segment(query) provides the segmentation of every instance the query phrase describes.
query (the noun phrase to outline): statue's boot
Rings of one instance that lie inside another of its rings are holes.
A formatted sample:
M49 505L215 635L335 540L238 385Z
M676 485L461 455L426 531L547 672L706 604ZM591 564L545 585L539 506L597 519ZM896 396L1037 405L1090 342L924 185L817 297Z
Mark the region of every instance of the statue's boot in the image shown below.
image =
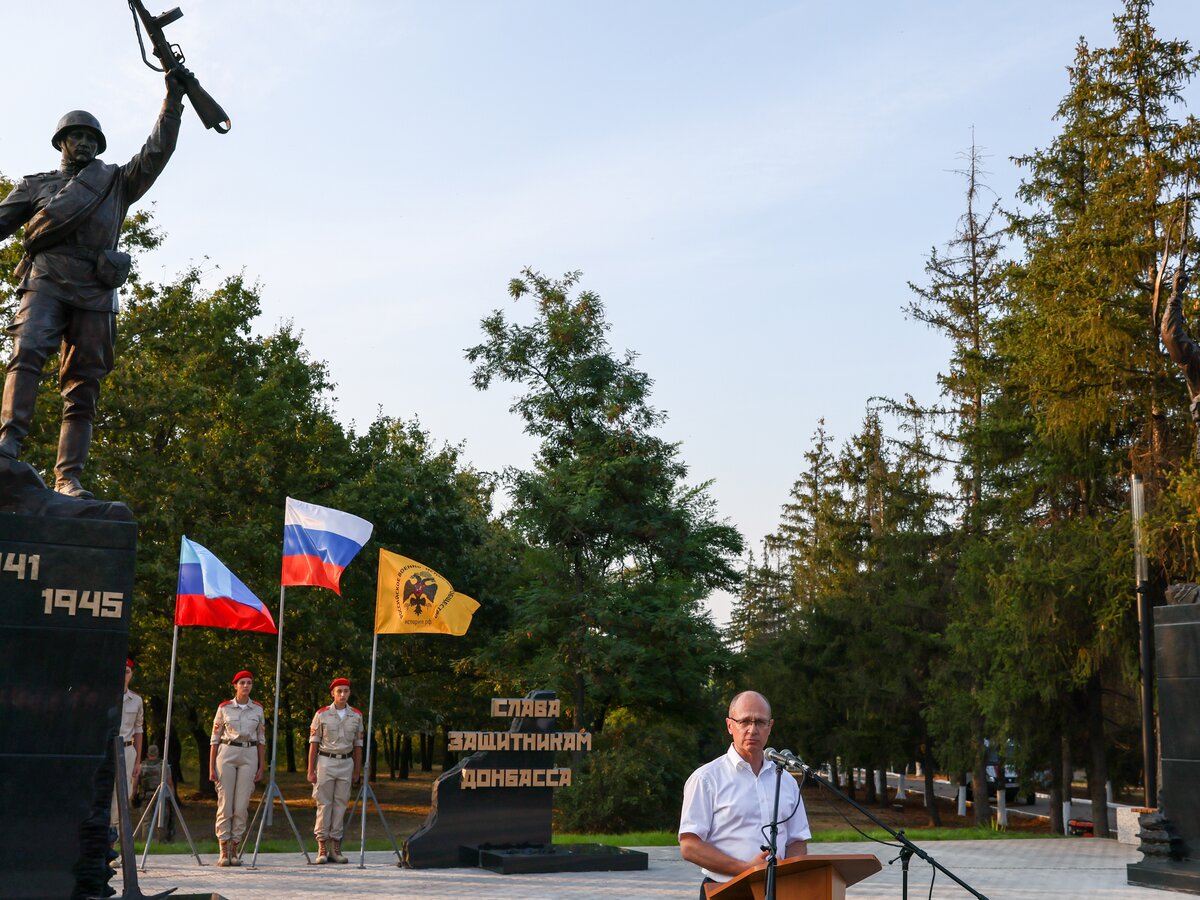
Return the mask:
M55 468L56 477L55 491L79 499L94 499L94 495L82 487L80 479L87 458L92 436L92 422L85 420L64 420L61 425L57 461Z
M19 458L23 442L28 433L34 410L38 391L39 379L37 374L19 370L9 371L5 379L3 395L0 405L0 455L15 459Z

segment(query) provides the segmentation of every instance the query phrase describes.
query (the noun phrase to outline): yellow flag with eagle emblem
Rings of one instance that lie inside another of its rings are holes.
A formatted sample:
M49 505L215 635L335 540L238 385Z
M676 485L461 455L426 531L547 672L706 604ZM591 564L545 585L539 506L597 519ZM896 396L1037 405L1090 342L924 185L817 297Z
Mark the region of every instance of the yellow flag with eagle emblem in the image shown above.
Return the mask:
M375 629L376 634L401 633L439 633L462 635L469 629L474 612L481 606L476 600L456 591L447 579L432 569L416 561L380 548Z

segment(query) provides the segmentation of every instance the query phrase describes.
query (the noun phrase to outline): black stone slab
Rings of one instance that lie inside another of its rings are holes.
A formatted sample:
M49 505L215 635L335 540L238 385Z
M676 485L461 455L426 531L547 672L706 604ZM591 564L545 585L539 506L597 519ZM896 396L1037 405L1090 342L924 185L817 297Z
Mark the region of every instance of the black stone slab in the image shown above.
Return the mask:
M1161 762L1163 786L1161 793L1161 809L1176 833L1182 838L1189 857L1200 861L1200 759L1185 760L1181 759L1169 759L1164 757Z
M1173 862L1144 860L1127 866L1127 879L1129 884L1185 893L1200 894L1200 861Z
M1154 611L1159 731L1162 773L1160 805L1173 846L1183 859L1148 856L1126 868L1129 884L1200 894L1200 701L1200 604L1155 607Z
M1156 662L1159 677L1200 677L1200 604L1160 606L1154 609L1155 643L1157 650Z
M1174 678L1159 677L1158 681L1159 689L1158 713L1160 737L1160 753L1164 759L1170 758L1200 761L1200 677Z
M523 874L598 871L643 871L648 869L648 855L644 852L600 844L564 844L554 845L505 847L499 846L461 847L461 858L466 865L474 865L501 874Z
M461 772L466 768L548 769L554 766L554 752L482 751L471 754L435 781L432 791L431 809L424 824L404 842L404 865L414 868L454 867L460 866L460 847L487 844L550 845L552 836L553 788L528 787L461 789ZM557 718L518 718L512 721L509 732L551 733L557 730ZM536 700L552 700L557 697L553 691L531 691L527 697Z
M0 655L5 671L0 688L0 835L0 896L7 898L67 898L102 894L110 873L105 863L113 775L108 737L118 725L132 600L137 528L133 523L0 514Z

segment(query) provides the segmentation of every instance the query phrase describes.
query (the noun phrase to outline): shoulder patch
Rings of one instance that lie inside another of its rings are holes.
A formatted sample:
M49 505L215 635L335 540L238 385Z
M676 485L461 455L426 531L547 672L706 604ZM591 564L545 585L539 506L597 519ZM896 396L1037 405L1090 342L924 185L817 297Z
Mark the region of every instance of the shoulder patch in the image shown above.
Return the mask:
M234 701L230 700L226 700L219 704L219 708L229 705Z
M328 705L318 709L317 712L318 714L327 711L331 707Z
M354 707L350 707L353 712L357 713L360 717L364 714L358 709Z
M262 704L257 701L251 700L249 701L254 705L260 707L258 708L262 708Z

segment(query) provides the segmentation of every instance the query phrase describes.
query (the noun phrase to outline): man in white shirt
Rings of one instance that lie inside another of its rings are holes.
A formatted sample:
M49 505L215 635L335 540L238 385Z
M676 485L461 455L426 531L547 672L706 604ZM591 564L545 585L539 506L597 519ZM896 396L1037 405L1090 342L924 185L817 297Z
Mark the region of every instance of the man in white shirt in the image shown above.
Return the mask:
M735 696L730 704L726 724L733 743L725 754L693 772L685 786L679 833L680 848L683 859L701 866L705 877L699 898L705 900L707 884L727 881L750 867L765 864L767 836L774 806L776 776L773 765L765 763L764 751L773 723L770 706L764 695L748 690ZM780 859L804 855L811 833L797 781L785 772L780 786L777 854Z

